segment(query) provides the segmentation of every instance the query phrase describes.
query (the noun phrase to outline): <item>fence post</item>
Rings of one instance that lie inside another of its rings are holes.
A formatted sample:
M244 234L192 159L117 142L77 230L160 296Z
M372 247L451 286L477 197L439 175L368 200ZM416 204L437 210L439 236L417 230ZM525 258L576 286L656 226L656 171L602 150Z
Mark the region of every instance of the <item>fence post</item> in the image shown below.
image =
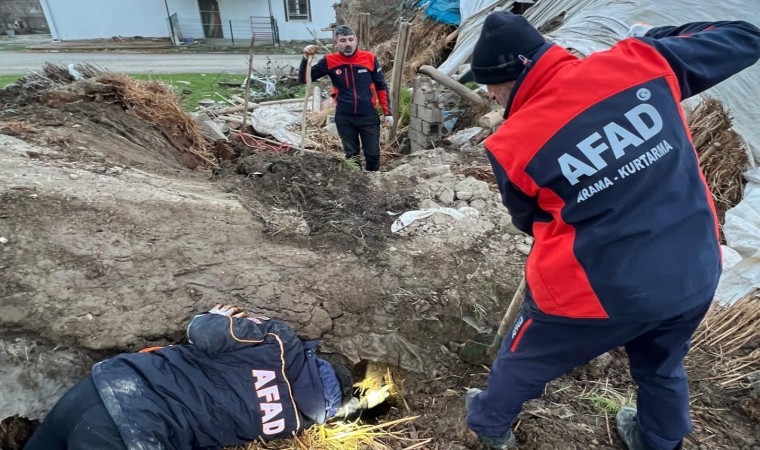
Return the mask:
M235 46L235 42L233 29L232 24L232 20L228 20L229 24L230 34L232 42L232 46L234 47Z

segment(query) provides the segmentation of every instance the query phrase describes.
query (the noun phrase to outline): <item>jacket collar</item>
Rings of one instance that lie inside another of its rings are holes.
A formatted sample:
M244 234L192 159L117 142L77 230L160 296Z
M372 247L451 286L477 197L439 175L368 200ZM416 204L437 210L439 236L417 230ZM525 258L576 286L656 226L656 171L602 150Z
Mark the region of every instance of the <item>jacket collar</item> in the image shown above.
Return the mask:
M505 119L512 115L515 112L533 95L544 85L544 82L553 77L567 62L577 62L578 58L574 56L563 48L555 44L547 43L538 50L534 56L528 63L523 71L518 78L510 95L504 115Z

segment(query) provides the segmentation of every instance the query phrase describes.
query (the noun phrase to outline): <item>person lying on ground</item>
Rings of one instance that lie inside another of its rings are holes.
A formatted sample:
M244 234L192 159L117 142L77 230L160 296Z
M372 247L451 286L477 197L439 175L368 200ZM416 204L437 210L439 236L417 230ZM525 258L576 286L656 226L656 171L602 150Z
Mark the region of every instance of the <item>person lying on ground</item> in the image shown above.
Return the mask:
M506 337L490 372L488 389L467 392L467 423L490 448L505 449L516 440L510 428L525 401L540 396L548 382L604 353L624 345L629 358L631 374L638 386L637 409L626 407L617 414L617 427L628 449L676 449L691 430L688 385L683 363L691 337L711 304L721 271L719 233L713 200L702 173L680 102L706 90L755 63L760 59L760 29L746 22L704 22L647 29L632 27L632 35L607 51L597 52L582 60L546 40L525 18L501 11L487 16L470 65L474 76L505 109L506 122L484 144L504 201L516 227L536 238L524 271L527 289L523 308L510 335Z
M67 392L47 415L26 446L26 450L87 449L216 449L260 439L271 440L288 437L314 424L320 424L335 416L345 417L380 404L388 397L388 389L382 389L364 398L362 402L352 398L352 375L344 365L330 363L316 355L317 341L302 342L290 326L281 321L259 316L247 317L235 307L218 305L206 313L196 315L186 328L189 344L147 349L139 353L122 354L96 364L90 374Z

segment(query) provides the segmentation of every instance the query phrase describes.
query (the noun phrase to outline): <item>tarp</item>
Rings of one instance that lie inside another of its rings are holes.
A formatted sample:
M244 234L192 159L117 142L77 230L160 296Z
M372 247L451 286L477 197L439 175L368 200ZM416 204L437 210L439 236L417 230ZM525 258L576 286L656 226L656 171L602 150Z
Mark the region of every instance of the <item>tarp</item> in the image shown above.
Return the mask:
M461 21L460 8L460 4L459 0L432 0L425 9L425 15L439 22L452 25L459 25Z
M727 211L723 230L729 249L728 253L724 250L724 269L715 299L725 304L736 302L756 289L760 289L760 168L755 168L744 174L749 183L745 186L744 199L735 207Z

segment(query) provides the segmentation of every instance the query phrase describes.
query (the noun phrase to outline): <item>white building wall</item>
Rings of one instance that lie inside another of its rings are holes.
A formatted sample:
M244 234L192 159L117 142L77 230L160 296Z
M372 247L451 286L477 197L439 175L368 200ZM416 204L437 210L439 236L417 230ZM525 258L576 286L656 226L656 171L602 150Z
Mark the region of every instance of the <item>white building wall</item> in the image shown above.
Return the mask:
M326 27L336 21L334 7L333 9L334 0L310 0L311 14L312 21L286 21L285 1L281 0L272 0L274 15L278 22L281 40L309 40L313 39L307 28L316 32L321 39L332 39L332 32L322 32L321 29Z
M151 0L131 0L127 1L107 0L40 0L50 28L53 39L70 40L105 38L116 36L131 37L135 36L152 37L169 37L169 30L163 1Z
M54 39L69 40L106 38L116 36L170 37L170 32L165 5L162 0L40 0ZM311 0L311 21L286 21L285 0L271 0L272 12L278 24L281 40L311 40L312 36L306 28L316 31L320 38L328 40L332 37L331 33L320 30L335 21L334 0ZM269 0L218 0L224 38L230 40L232 30L235 39L251 39L250 16L269 16ZM200 39L205 38L198 0L167 0L170 15L176 13L182 37Z

